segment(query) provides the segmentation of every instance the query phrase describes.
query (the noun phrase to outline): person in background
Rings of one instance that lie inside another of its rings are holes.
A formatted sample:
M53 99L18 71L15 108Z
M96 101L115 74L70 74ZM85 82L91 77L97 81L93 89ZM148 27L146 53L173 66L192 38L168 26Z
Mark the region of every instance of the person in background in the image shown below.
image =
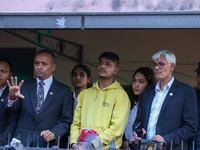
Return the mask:
M74 106L74 110L75 110L77 102L77 98L80 92L84 90L85 89L90 87L91 76L91 72L89 68L85 65L79 64L80 65L76 65L71 72L72 82L74 86L75 89L73 93Z
M4 145L8 144L8 139L10 134L10 141L14 135L15 130L17 125L18 119L18 112L10 112L5 109L6 102L6 98L7 98L9 92L9 88L7 85L7 80L9 80L11 78L12 74L12 65L9 60L8 60L5 58L0 58L0 146L4 146Z
M199 67L194 71L197 72L197 79L196 77L197 81L197 86L195 86L196 94L197 92L197 97L198 101L200 101L200 61L198 65L199 65Z
M134 122L136 118L138 106L140 102L143 91L150 87L155 85L156 84L156 80L153 72L150 68L146 67L141 67L135 71L133 75L132 84L128 91L127 92L128 95L131 103L131 108L129 116L129 120L127 125L125 129L125 135L123 138L123 143L122 148L126 150L127 148L128 139L130 141L129 144L129 150L132 149L134 149L134 145L132 142L134 137L133 136L133 132L132 127Z
M74 86L74 90L75 89L73 93L72 92L73 106L73 113L76 107L77 102L77 98L80 92L85 89L90 87L91 76L91 72L89 68L85 65L79 64L77 65L72 69L71 74L71 79ZM60 148L67 148L68 144L68 140L69 130L68 133L67 133L61 138L60 143Z
M197 94L198 106L198 117L199 123L200 121L200 61L198 65L198 68L194 71L197 72L197 86L195 88ZM200 123L198 124L198 128L193 140L194 140L195 144L195 150L200 150ZM192 149L193 144L191 141L190 145L190 149Z

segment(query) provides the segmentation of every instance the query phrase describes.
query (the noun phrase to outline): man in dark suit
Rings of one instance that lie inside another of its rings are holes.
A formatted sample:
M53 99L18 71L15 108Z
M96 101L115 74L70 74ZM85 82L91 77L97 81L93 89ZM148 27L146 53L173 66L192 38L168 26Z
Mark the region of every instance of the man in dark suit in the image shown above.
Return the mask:
M73 108L72 103L71 92L71 88L59 82L53 78L52 73L56 67L55 56L52 52L45 50L36 53L34 61L34 70L36 77L36 79L25 81L21 81L17 86L17 77L15 77L15 81L11 77L11 84L8 82L10 92L8 98L8 108L13 110L20 109L20 114L17 128L15 134L17 138L19 134L22 144L27 145L35 147L37 146L37 141L39 141L39 147L46 147L48 142L50 142L50 146L54 145L59 136L61 137L69 130L72 119Z
M8 144L8 139L9 137L12 138L14 134L16 127L18 119L18 112L10 112L5 109L6 102L5 99L7 98L9 91L9 89L7 85L7 80L9 80L12 75L12 64L8 60L4 58L0 58L0 146L4 146L4 145Z
M143 132L148 140L154 139L160 141L166 141L169 150L172 141L173 149L180 150L182 142L183 140L183 149L186 150L188 149L188 140L195 134L197 127L198 122L197 109L197 100L195 91L192 87L177 80L173 77L172 72L174 69L176 63L176 59L175 55L171 52L167 50L161 50L152 56L153 64L151 65L154 71L156 78L159 80L156 86L150 88L143 92L141 102L139 106L136 120L134 126L141 122L143 127ZM134 140L137 144L139 138L134 132Z
M197 86L195 88L197 96L198 104L198 119L200 122L200 61L198 65L198 68L194 71L197 72ZM195 135L192 139L193 140L191 141L195 141L195 145L193 146L195 146L195 150L200 150L200 124L199 122L197 131ZM190 145L190 149L192 149L193 143L194 142L191 142Z

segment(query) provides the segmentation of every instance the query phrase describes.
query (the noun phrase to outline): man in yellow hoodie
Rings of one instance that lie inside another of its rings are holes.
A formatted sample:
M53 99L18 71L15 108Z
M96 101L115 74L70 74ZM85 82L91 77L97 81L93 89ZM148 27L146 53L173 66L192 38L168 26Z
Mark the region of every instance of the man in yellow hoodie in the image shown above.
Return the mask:
M118 71L119 57L115 53L109 52L105 52L99 56L99 63L97 72L99 77L99 81L95 82L91 88L84 90L79 94L78 99L77 105L74 114L74 118L72 126L71 124L70 139L70 144L73 149L78 149L78 143L77 141L83 129L91 129L95 131L100 135L91 141L90 146L97 148L100 140L104 149L108 149L112 140L114 140L116 148L120 147L122 143L122 137L126 126L128 122L129 113L130 109L130 105L128 97L126 93L117 81L113 81L114 75L116 75ZM84 147L85 143L83 142L79 142L79 148Z

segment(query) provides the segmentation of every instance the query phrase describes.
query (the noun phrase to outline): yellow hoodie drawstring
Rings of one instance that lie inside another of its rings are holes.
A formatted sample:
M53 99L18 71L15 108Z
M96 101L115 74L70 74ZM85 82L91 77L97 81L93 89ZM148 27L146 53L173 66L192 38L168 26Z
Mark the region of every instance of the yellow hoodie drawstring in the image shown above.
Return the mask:
M106 104L107 99L106 101L107 93L108 89L109 91L113 89L123 89L117 81L114 81L113 84L115 84L110 86L112 87L108 86L110 87L105 87L107 88L103 90L104 91L105 90L105 94L103 104L101 105L105 106ZM97 99L99 91L98 90L102 91L99 87L98 85L99 81L98 81L93 84L93 88L95 88L95 97L94 101Z
M107 93L107 91L106 89L105 94L103 104L103 106L105 106ZM94 101L97 99L98 95L98 89L94 88L96 89L95 92L95 97Z
M106 89L104 99L103 106L105 106L106 100L107 91Z
M103 106L105 106L107 93L107 91L106 89L105 94L103 104ZM98 95L98 91L97 90L99 89L96 89L95 92L95 97L94 101L97 99Z

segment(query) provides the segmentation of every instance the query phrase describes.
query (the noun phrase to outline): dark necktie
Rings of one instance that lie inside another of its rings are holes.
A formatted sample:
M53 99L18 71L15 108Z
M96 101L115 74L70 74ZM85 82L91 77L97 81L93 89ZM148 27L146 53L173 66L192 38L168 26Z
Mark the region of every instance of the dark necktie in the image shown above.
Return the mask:
M43 88L44 82L42 81L39 82L39 87L37 97L37 101L36 114L38 115L41 109L42 105L44 101L44 86Z

